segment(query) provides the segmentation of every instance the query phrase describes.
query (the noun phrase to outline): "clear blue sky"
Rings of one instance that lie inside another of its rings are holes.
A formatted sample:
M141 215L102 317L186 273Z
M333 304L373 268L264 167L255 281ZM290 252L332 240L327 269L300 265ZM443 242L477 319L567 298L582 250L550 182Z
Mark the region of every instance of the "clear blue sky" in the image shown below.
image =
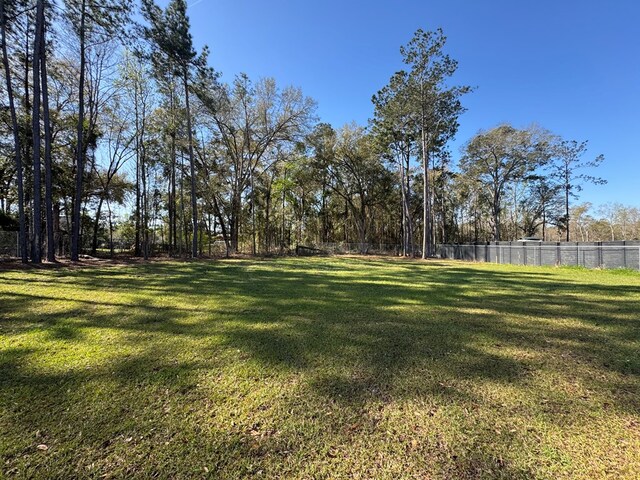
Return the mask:
M535 122L569 139L589 140L589 157L602 153L607 159L597 173L608 180L608 186L586 187L581 199L597 204L616 201L640 206L637 188L640 174L640 3L636 0L538 0L534 1L506 0L368 0L297 0L190 0L189 14L196 46L210 45L212 66L223 73L223 80L231 81L238 72L246 72L250 77L273 76L280 85L296 85L318 102L319 117L337 127L352 120L364 124L372 115L371 95L386 84L392 73L402 68L399 47L408 42L417 28L432 30L441 26L448 38L447 52L460 63L455 82L478 87L463 101L468 110L460 120L461 126L451 151L457 159L460 145L478 131L506 121L520 128Z

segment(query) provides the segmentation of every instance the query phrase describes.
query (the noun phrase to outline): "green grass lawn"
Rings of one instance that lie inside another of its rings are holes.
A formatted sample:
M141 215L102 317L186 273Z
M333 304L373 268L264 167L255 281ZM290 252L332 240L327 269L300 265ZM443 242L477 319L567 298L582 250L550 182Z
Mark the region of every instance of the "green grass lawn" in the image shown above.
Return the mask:
M192 263L162 262L134 265L0 271L0 471L10 478L389 478L640 478L640 273L357 258L289 258L272 260L233 260Z

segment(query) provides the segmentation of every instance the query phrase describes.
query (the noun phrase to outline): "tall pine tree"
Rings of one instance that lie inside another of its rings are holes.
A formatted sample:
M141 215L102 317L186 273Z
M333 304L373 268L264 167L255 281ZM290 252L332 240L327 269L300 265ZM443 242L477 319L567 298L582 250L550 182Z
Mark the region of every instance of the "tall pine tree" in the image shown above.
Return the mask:
M152 45L156 47L161 55L152 56L155 69L161 72L170 71L182 84L184 90L187 128L187 141L191 187L192 241L192 257L198 257L198 224L196 178L190 98L190 92L193 70L206 67L207 51L206 46L200 57L194 49L187 12L187 5L185 0L172 0L164 11L151 0L143 0L143 12L149 24L144 30L146 36Z
M127 0L66 0L66 13L68 21L74 27L74 32L78 38L78 44L80 60L80 67L78 87L78 108L75 168L76 172L71 233L71 260L78 261L81 246L80 229L83 186L83 179L85 171L86 144L85 137L85 91L87 50L89 42L100 43L121 33L132 4Z

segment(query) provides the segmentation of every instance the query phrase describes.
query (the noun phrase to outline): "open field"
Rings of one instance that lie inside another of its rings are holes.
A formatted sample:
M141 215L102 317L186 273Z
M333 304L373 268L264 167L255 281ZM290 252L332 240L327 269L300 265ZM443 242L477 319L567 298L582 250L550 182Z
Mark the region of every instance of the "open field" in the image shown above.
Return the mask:
M12 478L422 478L640 478L640 274L625 272L355 258L291 258L271 260L236 260L192 263L164 262L123 266L0 271L0 471Z

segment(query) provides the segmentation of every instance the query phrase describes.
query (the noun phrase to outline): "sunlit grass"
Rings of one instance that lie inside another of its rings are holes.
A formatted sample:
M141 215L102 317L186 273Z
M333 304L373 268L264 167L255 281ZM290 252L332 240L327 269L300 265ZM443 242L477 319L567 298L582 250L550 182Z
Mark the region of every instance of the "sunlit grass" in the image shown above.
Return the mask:
M213 478L636 478L640 476L640 281L638 273L366 258L293 258L270 260L233 260L194 263L158 262L138 265L0 272L0 469L7 477L36 478L118 477Z

